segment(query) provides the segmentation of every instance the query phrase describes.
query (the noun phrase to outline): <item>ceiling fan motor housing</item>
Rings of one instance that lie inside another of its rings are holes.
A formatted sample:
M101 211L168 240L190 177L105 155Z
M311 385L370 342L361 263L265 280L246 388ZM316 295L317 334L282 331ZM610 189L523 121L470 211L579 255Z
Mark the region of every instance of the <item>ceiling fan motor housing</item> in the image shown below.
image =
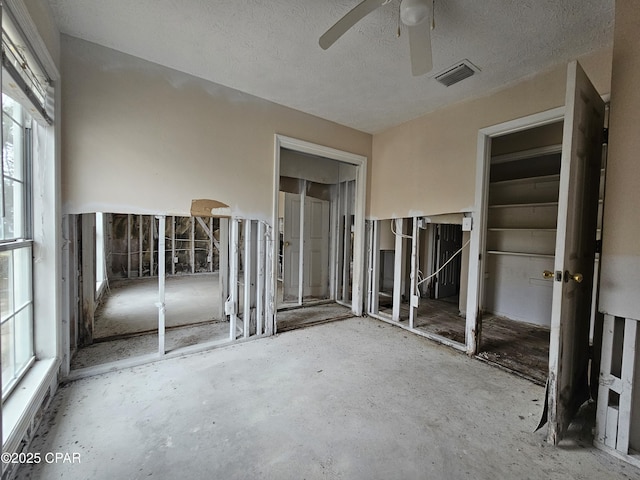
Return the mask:
M400 17L403 23L408 26L415 26L420 24L427 20L430 16L430 0L402 0L400 7Z

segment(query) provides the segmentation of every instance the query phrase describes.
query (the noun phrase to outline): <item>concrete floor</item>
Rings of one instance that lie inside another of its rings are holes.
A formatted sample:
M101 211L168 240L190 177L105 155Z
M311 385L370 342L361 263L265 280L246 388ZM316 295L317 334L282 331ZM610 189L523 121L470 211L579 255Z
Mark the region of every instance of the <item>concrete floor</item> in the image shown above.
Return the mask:
M78 350L73 357L71 363L71 371L153 353L158 352L158 337L157 332L124 337L96 343ZM229 338L229 323L225 321L213 321L194 325L177 327L166 330L165 337L165 345L167 353L180 348L203 343L223 340Z
M111 281L110 289L95 315L94 338L102 338L143 332L157 329L158 321L158 278L143 278L137 279ZM165 283L166 324L169 327L214 320L219 320L219 290L218 273L167 277Z
M370 318L351 318L211 351L83 379L61 387L30 451L80 454L80 464L56 463L26 466L18 472L18 479L174 479L178 478L271 479L550 479L640 479L640 470L591 447L587 428L573 428L573 439L557 449L544 442L544 432L532 433L541 412L545 389L414 334Z

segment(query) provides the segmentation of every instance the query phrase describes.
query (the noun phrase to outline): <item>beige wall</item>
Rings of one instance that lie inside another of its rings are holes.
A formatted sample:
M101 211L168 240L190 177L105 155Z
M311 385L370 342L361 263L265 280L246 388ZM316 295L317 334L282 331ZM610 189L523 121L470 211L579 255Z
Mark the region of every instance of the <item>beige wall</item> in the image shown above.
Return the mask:
M640 216L637 211L640 201L640 96L638 88L640 84L640 9L637 0L616 0L610 121L610 136L605 197L605 207L603 225L603 248L600 305L602 311L620 316L640 319L640 231Z
M64 35L62 40L63 96L63 170L62 189L64 210L68 213L100 211L188 215L192 199L209 198L221 201L231 206L234 215L270 220L273 206L274 134L277 133L350 152L371 157L371 136L309 115L118 52Z
M456 104L395 127L373 136L373 158L370 169L371 173L370 192L376 192L371 196L369 214L374 218L385 218L460 212L473 210L474 204L478 130L482 128L564 105L566 74L566 65L561 65L556 68L539 74L485 97ZM610 86L611 48L580 58L581 63L600 92L609 93Z

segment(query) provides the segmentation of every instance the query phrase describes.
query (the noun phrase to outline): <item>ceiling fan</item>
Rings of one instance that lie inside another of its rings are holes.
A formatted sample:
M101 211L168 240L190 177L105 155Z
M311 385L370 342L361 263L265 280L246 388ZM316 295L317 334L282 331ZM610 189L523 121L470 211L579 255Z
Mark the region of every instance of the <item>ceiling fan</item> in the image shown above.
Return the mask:
M430 32L433 9L433 0L402 0L400 6L400 18L403 24L408 27L411 63L411 67L413 76L423 75L432 69L432 58ZM378 8L391 2L393 0L363 0L339 20L320 37L319 44L325 50L335 43L341 36L363 18Z

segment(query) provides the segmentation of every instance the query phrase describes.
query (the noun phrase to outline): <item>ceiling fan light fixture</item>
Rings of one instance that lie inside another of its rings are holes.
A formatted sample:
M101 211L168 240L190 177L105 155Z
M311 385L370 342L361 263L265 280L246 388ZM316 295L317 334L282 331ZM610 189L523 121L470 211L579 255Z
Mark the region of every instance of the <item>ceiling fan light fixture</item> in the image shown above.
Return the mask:
M420 24L429 19L431 14L430 9L430 0L402 0L400 7L400 18L403 23L408 26L415 26Z

